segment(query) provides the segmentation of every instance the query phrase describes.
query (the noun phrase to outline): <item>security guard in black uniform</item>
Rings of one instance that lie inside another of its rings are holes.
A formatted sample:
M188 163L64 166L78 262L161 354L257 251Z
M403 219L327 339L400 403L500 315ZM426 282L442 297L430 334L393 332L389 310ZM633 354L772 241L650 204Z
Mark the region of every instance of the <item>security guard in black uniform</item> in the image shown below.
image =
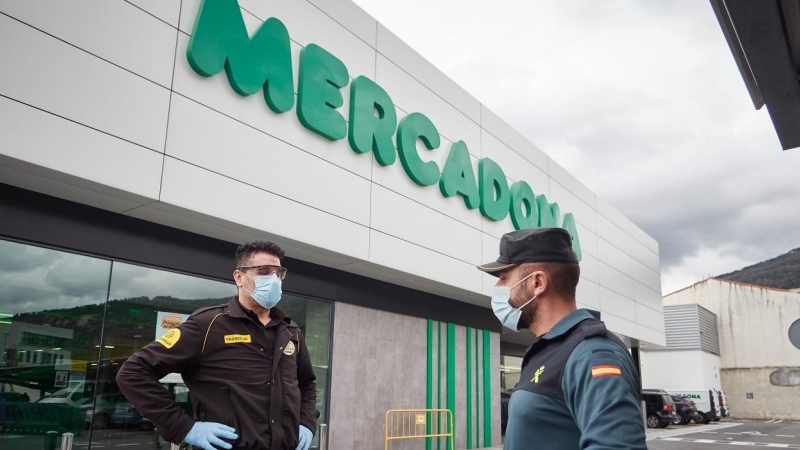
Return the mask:
M227 304L198 310L179 326L131 356L118 372L117 382L128 400L145 416L152 421L165 439L177 443L182 441L207 450L215 449L308 450L318 418L315 377L303 335L297 324L275 306L281 298L281 283L287 273L280 263L285 253L273 242L256 241L237 248L234 277L240 293ZM189 417L172 399L159 380L172 372L180 373L190 392L195 418Z
M515 331L526 328L539 338L525 353L520 379L510 399L504 450L546 450L602 449L646 450L644 425L639 401L641 389L637 371L626 346L613 334L607 331L597 312L577 308L575 294L581 271L568 232L559 228L537 228L521 230L505 234L500 241L500 256L497 261L483 265L478 268L499 278L492 295L492 309L503 325Z

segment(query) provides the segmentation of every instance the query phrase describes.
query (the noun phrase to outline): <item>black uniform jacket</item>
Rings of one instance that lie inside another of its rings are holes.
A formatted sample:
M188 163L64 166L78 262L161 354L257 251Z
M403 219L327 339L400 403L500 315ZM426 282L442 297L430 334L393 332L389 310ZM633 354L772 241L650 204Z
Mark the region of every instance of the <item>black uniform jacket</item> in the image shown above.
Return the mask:
M272 329L261 324L253 313L244 309L235 296L228 304L198 310L179 326L132 355L120 369L117 380L121 390L132 404L155 425L165 439L178 444L197 421L217 422L234 427L239 437L233 445L238 449L295 449L299 440L299 428L301 424L314 431L319 414L316 408L316 379L304 338L297 324L276 307L270 310ZM189 390L194 418L189 417L158 380L170 373L180 373Z

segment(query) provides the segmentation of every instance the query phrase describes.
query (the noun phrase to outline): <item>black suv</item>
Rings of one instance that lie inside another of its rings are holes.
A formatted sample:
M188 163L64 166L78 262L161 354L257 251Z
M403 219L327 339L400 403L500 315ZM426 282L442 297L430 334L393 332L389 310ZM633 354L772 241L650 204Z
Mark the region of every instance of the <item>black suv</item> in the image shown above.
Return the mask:
M672 399L664 390L654 389L647 389L642 391L646 406L646 419L648 428L664 428L673 423L677 423L681 419L676 412L676 408Z
M703 422L703 417L699 414L698 414L696 406L694 402L686 398L674 395L670 395L675 405L677 413L679 417L679 421L674 424L679 425L684 425L688 424L690 420L694 420L697 424Z

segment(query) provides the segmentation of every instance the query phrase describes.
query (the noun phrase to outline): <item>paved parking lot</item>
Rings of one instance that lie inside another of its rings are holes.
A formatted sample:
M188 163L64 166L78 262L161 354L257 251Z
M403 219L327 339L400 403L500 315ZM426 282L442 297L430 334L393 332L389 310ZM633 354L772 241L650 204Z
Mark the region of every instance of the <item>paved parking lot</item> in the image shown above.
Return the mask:
M647 429L648 449L653 450L670 450L675 449L698 450L711 450L714 446L727 445L744 446L762 448L781 448L800 449L800 422L779 420L764 421L760 420L740 420L732 419L706 425L691 424L684 426L671 426L665 429Z

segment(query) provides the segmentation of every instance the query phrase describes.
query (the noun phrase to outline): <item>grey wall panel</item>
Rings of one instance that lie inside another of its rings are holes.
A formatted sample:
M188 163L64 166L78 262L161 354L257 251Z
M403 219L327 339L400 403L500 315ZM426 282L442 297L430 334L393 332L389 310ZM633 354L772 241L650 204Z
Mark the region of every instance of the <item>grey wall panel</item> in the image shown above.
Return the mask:
M698 349L718 355L720 355L719 340L716 315L708 310L696 304L664 306L664 313L666 340L666 349L673 350L683 350Z
M698 305L698 316L700 339L701 349L710 353L720 355L720 350L717 319L715 314L704 308Z

